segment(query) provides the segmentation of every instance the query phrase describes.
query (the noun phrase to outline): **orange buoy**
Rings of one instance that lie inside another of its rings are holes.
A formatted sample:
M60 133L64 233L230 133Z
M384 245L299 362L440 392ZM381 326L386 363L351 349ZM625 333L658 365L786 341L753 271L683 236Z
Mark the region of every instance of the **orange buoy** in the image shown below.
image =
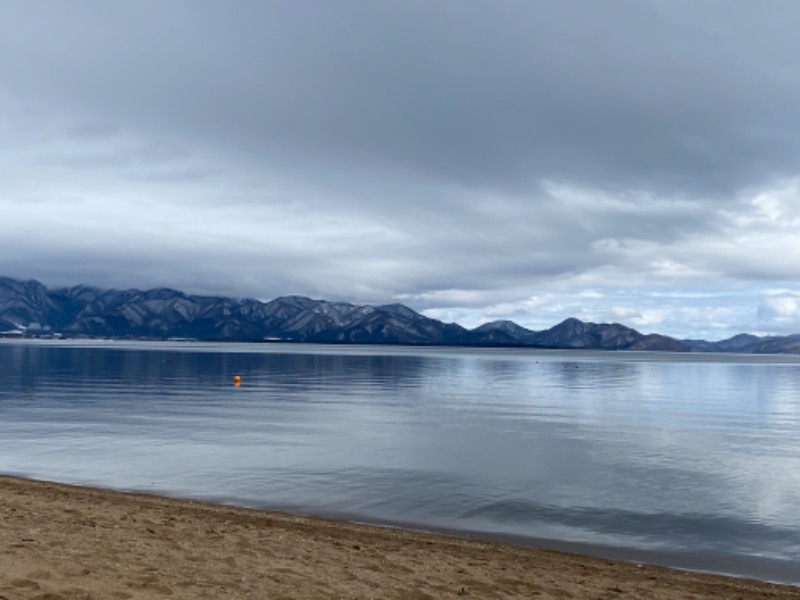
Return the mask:
M235 387L239 387L241 382L241 378L239 375L235 375L233 379L233 383Z

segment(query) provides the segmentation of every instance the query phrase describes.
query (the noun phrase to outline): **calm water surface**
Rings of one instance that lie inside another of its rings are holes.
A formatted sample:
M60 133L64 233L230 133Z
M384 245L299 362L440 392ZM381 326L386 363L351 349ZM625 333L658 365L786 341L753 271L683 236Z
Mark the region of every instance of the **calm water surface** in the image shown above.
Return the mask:
M0 472L70 482L137 490L382 523L465 532L679 566L800 582L800 360L786 357L746 357L579 352L177 343L2 341L0 345ZM231 385L234 374L242 377L241 387Z

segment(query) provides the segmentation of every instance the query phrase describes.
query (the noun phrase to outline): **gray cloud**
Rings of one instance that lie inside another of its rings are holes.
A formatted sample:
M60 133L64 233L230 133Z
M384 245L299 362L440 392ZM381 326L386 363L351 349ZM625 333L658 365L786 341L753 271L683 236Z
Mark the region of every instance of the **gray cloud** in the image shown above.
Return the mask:
M51 93L64 101L126 119L259 153L305 155L327 162L332 152L356 162L377 161L460 182L497 186L534 184L543 177L614 188L632 187L665 191L724 193L735 185L788 172L797 165L797 128L794 57L800 46L789 24L799 9L791 2L690 4L684 2L567 2L397 3L327 2L151 3L67 6L25 3L6 17L4 78L36 93Z
M800 12L795 2L652 1L356 2L206 2L64 3L31 0L5 3L0 13L0 210L7 232L0 240L0 272L49 282L126 286L170 285L195 291L266 297L288 293L371 302L402 300L433 313L476 322L508 314L532 327L569 314L601 320L619 318L646 329L726 334L744 326L768 328L769 289L797 289L798 166L800 162L800 86L795 65L800 46L792 26Z

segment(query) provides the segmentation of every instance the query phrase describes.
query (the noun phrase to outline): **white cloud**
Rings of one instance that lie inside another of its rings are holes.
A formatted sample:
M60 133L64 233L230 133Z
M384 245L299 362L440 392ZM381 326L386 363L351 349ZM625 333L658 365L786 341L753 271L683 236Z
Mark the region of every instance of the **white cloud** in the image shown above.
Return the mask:
M637 309L632 307L614 306L610 308L609 314L613 317L614 320L620 321L631 322L636 319L641 319L643 314Z
M800 293L783 292L765 294L758 305L757 314L758 324L762 331L787 333L800 333Z

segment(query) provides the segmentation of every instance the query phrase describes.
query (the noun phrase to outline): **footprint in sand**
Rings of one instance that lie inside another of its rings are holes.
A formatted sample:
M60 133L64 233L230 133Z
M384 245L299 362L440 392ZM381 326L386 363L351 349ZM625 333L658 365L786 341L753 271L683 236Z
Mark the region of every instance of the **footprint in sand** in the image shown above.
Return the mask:
M21 589L38 590L42 588L39 583L31 579L15 579L11 581L11 586L15 588Z

